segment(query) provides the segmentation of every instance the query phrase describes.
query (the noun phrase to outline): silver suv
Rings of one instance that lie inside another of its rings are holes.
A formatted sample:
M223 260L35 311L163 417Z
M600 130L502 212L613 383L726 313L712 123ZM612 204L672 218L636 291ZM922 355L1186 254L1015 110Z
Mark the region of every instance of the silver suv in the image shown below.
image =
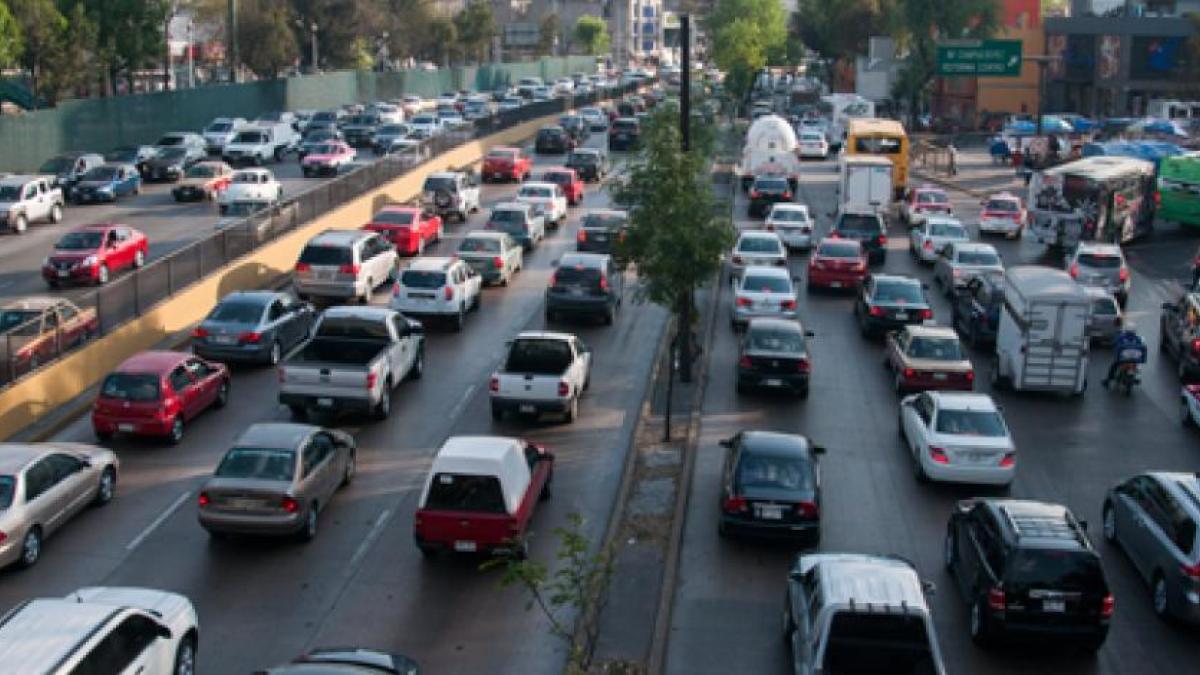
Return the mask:
M313 296L340 299L352 298L366 304L375 288L395 279L398 269L398 256L394 247L377 233L357 230L328 230L311 239L303 250L295 267L294 280L298 296L303 300Z
M1129 269L1120 247L1114 244L1082 243L1067 257L1066 263L1069 274L1080 284L1104 289L1113 294L1123 308L1126 304L1131 285Z

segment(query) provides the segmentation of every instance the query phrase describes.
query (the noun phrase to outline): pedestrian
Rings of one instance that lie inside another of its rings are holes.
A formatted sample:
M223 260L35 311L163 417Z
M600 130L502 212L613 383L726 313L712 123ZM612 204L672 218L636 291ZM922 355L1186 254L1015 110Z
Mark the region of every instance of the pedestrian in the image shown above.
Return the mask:
M947 147L949 166L949 172L951 176L956 176L958 172L958 152L952 141L948 143Z

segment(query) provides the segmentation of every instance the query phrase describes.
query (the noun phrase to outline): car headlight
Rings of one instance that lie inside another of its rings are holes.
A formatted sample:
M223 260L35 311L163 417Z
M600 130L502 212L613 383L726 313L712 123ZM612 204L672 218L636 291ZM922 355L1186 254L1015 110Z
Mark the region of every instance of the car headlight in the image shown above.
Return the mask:
M81 263L82 266L93 266L97 264L98 260L95 255L90 255L83 259Z
M50 259L51 258L47 257L43 259L42 264L43 267L49 267L51 263Z
M105 185L107 186L102 186L97 188L98 192L109 194L113 192L113 186L109 185Z

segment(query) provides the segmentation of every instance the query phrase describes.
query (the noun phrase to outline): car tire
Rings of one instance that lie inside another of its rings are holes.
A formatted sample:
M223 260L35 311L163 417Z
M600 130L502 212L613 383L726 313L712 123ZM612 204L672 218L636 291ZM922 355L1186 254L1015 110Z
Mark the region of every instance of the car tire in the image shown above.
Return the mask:
M353 481L356 471L356 454L355 450L351 449L348 455L341 482L341 487L349 486Z
M424 349L422 345L418 350L415 360L409 372L409 380L417 380L422 379L424 367Z
M578 396L573 396L564 414L564 419L565 423L570 424L576 420L578 416L578 411L579 403Z
M314 502L309 505L305 517L304 524L298 534L300 540L304 542L309 542L316 538L319 528L318 518L319 514L318 505Z
M178 648L177 648L172 671L172 675L195 675L196 671L196 643L195 636L189 633L182 639Z
M102 263L98 266L97 272L96 285L102 286L108 283L110 277L110 273L107 265Z
M904 386L903 377L901 371L897 369L894 376L894 389L900 396L904 396L906 393L906 387Z
M603 325L613 325L615 318L615 308L608 308L602 317Z
M391 388L390 381L385 380L379 401L372 411L372 417L376 420L381 421L387 419L390 413L391 403Z
M171 445L178 445L182 440L184 436L184 423L181 415L178 415L173 419L172 424L167 436L167 442Z
M911 452L910 448L910 456L913 463L914 478L919 483L926 483L930 480L928 475L924 469L918 452Z
M223 408L228 404L229 393L230 389L230 382L227 380L223 380L219 387L216 399L214 400L213 407L218 409Z
M114 436L113 432L107 431L94 430L94 434L97 440L103 442L107 442L112 440Z
M282 349L280 343L275 340L272 344L268 354L267 363L271 366L275 366L280 362Z
M483 298L482 289L476 293L473 299L470 307L470 311L474 312L478 312L481 308L482 296Z
M1152 577L1151 586L1151 591L1152 609L1158 618L1165 620L1170 618L1169 607L1169 598L1167 589L1165 579L1161 571L1156 571Z
M432 559L436 557L438 553L438 549L433 546L418 543L417 546L424 559Z
M986 614L985 601L983 597L977 597L970 607L969 632L972 639L976 644L982 647L990 646L991 637L989 628L987 624L988 619Z
M17 565L22 568L29 568L35 565L41 558L43 538L41 527L34 524L26 533L23 539L20 554L17 561Z
M61 205L57 204L54 204L51 209L50 214L50 223L57 224L61 222L63 218L63 211Z
M117 478L115 470L111 467L106 467L103 471L99 480L96 495L93 502L94 506L104 506L111 502L115 492Z
M496 422L501 422L504 416L504 412L503 408L495 403L492 403L490 407L492 420Z
M453 332L458 333L462 332L465 321L465 313L464 308L460 306L456 314L451 319L452 323L451 325Z
M551 498L552 494L551 486L552 480L552 474L548 478L539 496L539 501L547 501Z

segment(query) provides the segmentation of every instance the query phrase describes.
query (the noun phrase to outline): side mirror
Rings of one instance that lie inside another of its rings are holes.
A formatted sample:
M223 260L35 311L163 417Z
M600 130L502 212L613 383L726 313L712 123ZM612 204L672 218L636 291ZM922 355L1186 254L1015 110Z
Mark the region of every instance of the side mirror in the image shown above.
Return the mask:
M1078 525L1079 523L1080 528L1086 532L1088 528L1088 522L1085 520L1078 520Z
M729 449L733 447L733 441L732 437L727 439L723 439L718 442L719 446L724 448Z
M827 448L823 446L817 445L810 445L810 452L815 455L825 455L827 452Z
M156 628L155 633L157 637L165 640L169 640L172 638L172 634L169 628L165 626L160 624L156 624Z

